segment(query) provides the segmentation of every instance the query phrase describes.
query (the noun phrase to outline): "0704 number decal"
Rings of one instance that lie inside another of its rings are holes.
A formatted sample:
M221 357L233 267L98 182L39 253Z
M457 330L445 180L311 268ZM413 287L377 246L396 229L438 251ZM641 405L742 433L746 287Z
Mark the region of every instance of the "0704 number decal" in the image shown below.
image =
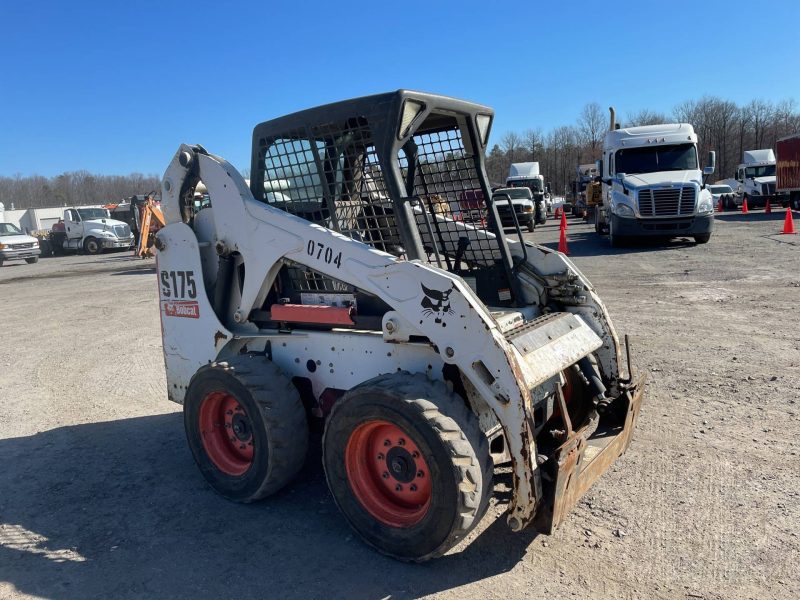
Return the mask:
M328 264L332 264L339 268L341 267L342 256L342 252L334 253L333 249L313 240L309 240L307 247L307 254L311 257L321 260Z
M197 289L193 271L160 271L160 280L161 294L163 298L182 299L188 298L193 299L197 297Z

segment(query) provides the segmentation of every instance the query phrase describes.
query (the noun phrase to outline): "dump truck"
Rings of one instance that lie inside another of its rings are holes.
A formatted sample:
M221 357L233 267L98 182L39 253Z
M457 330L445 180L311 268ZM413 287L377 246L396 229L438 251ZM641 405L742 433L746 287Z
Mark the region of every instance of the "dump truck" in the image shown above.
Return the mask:
M376 550L401 560L420 561L439 556L463 539L484 516L492 493L495 466L509 465L511 486L506 521L512 532L531 526L550 533L589 487L628 447L642 401L643 381L632 373L629 345L622 343L595 288L564 254L522 240L522 232L506 237L488 183L484 157L494 114L488 106L433 94L403 90L316 107L264 122L254 128L249 186L232 165L199 145L181 144L163 176L161 206L167 223L156 235L159 304L169 399L181 404L188 443L201 473L216 492L235 502L253 502L277 492L292 480L306 462L310 422L324 423L321 463L334 501L355 532ZM484 208L473 212L460 209L460 198L480 189ZM198 208L193 198L202 181L210 201ZM273 201L276 180L281 182L281 202Z
M713 234L714 208L712 195L706 188L707 178L715 171L715 152L709 152L707 166L701 170L697 150L697 136L691 124L684 123L662 124L624 128L618 128L614 109L610 107L610 127L604 138L603 159L597 162L597 170L602 179L602 205L595 212L595 228L598 233L607 233L612 247L620 246L633 237L643 236L674 237L682 236L693 237L697 244L707 243Z
M783 206L789 206L795 210L800 210L800 133L778 139L777 149L776 195Z

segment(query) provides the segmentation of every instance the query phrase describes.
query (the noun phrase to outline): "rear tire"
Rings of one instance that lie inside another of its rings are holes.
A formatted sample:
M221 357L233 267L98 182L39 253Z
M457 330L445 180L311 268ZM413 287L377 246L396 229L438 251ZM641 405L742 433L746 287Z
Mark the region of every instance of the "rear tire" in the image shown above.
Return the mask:
M25 259L26 263L30 264L34 264L38 262L39 258L37 257L31 257Z
M449 392L442 382L434 382L421 375L396 373L377 377L348 391L334 407L326 426L323 441L323 460L328 484L337 505L351 526L367 543L383 553L401 560L419 562L442 555L466 536L485 514L492 491L492 465L487 438L479 428L477 419L461 398Z
M190 382L184 404L184 423L188 442L195 460L207 482L222 496L237 502L251 502L277 492L297 474L303 466L308 446L308 428L305 410L296 388L274 363L259 355L240 355L227 362L212 363L199 369Z

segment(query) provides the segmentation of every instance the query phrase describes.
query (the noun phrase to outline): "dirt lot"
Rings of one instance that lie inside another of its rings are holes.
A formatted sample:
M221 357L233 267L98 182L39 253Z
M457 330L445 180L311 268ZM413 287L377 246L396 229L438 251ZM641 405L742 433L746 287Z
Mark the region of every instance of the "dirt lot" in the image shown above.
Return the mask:
M245 507L222 500L206 486L187 449L179 408L166 400L153 263L116 255L47 259L35 265L10 263L0 273L0 598L40 597L51 598L402 598L426 596L446 598L800 598L800 324L800 236L777 236L783 214L721 215L712 242L702 247L678 240L613 250L587 226L571 220L568 239L574 260L598 287L619 330L633 336L636 361L651 374L643 411L629 452L598 482L555 535L513 534L506 528L502 505L494 505L468 541L443 558L423 565L401 564L372 552L354 537L329 497L316 449L298 481L276 497ZM552 245L558 238L554 222L532 234L534 239Z

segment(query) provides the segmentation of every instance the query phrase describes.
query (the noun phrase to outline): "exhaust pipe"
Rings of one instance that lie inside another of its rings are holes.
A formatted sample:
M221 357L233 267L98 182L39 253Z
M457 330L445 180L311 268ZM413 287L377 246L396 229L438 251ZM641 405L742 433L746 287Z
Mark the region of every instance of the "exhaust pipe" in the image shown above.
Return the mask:
M614 107L609 107L610 117L610 126L609 130L614 131L617 127L616 119L616 115Z

